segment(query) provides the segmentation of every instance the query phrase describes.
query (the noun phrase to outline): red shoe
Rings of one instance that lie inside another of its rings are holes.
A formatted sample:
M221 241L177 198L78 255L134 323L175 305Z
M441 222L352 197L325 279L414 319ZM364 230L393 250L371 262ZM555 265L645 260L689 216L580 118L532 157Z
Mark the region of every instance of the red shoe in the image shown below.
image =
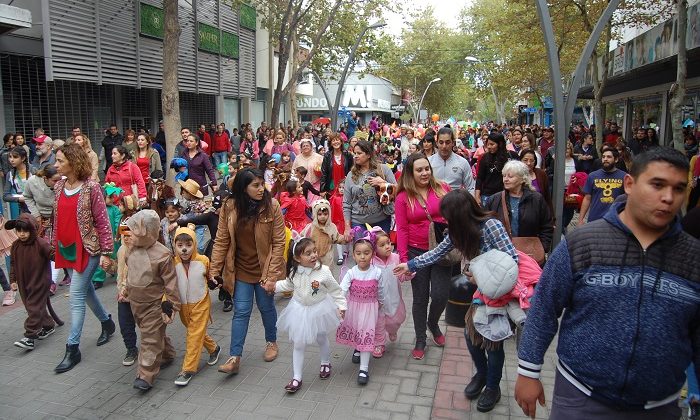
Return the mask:
M415 348L417 349L413 349L411 354L412 354L413 359L418 360L422 360L424 357L425 353L424 349L419 349Z
M381 358L383 355L385 351L385 346L381 345L377 345L372 352L372 356L375 358Z
M440 347L444 347L446 340L444 335L442 334L438 335L433 335L433 340L436 346Z
M319 375L320 379L326 379L330 377L331 375L331 363L325 364L326 363L322 364L321 363Z

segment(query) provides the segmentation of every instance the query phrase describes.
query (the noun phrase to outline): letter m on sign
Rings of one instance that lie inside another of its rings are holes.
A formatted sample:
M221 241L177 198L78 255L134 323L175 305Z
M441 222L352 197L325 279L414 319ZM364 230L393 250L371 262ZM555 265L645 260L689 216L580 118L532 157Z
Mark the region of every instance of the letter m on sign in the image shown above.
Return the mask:
M346 86L344 90L344 94L342 104L342 106L358 106L361 108L367 108L367 103L363 86Z

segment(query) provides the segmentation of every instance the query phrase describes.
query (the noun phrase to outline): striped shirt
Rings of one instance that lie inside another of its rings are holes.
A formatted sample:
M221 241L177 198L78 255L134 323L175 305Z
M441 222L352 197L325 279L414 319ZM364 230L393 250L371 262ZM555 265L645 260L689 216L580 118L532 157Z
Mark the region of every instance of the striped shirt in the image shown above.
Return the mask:
M481 224L482 233L480 241L480 255L492 249L497 249L507 253L518 263L518 257L515 248L503 225L499 220L493 218L486 221ZM414 272L421 268L435 264L439 260L454 248L451 240L448 234L442 242L433 249L407 262L410 272Z

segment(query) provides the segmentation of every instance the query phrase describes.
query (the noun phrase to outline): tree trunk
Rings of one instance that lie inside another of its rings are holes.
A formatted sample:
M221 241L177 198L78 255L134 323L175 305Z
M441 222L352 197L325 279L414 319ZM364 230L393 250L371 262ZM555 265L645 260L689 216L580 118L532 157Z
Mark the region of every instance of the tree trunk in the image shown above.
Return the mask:
M178 0L164 0L164 21L162 95L161 93L163 121L166 138L167 164L172 161L176 146L181 140L180 131L181 125L179 101L178 72L178 60L180 29L178 17ZM175 172L163 168L167 175L168 184L173 184Z
M671 89L671 98L669 103L671 119L671 126L673 137L673 147L680 151L684 151L683 125L683 115L682 108L686 93L687 61L686 39L687 21L687 0L676 0L676 14L678 21L677 43L678 47L677 64L677 77L676 82Z

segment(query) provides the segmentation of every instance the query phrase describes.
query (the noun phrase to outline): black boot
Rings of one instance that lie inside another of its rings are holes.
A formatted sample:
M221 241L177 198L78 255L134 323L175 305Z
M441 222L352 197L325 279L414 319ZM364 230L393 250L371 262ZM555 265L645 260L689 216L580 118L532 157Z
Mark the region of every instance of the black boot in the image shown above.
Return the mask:
M500 387L492 388L487 387L483 391L477 402L477 410L480 412L488 412L492 410L496 405L499 401L501 396Z
M78 364L81 360L81 355L78 344L71 345L67 344L66 347L66 352L64 357L62 361L55 369L55 373L62 373L66 372L70 370Z
M97 347L107 343L109 340L110 336L114 333L116 328L110 314L108 320L101 322L102 326L102 331L97 341Z
M486 384L486 375L484 375L477 373L471 380L464 390L464 394L468 399L472 400L478 398Z

